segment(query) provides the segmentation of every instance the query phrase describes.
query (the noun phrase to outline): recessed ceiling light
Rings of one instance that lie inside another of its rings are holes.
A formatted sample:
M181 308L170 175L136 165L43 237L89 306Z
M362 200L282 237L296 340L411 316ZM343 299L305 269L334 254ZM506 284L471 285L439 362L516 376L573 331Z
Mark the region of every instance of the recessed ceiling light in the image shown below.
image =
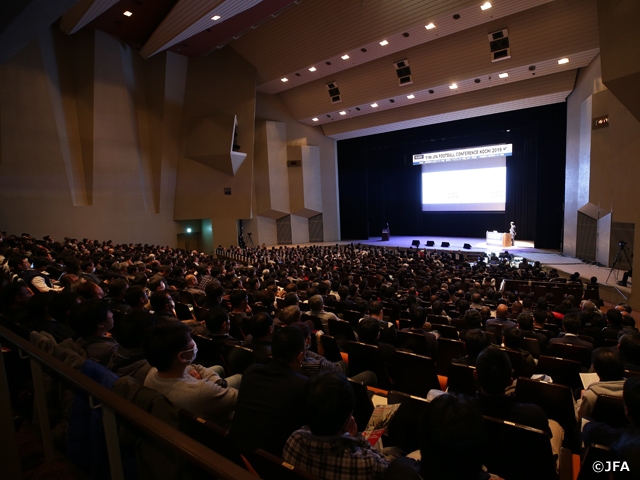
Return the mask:
M340 111L339 114L342 115L346 115L347 112L343 110L344 111Z
M371 107L374 108L378 107L378 104L377 103L373 103L372 102Z
M424 27L428 30L430 30L436 28L434 24L434 22L433 24L432 22L428 24Z
M348 54L346 54L340 57L344 60L346 60L350 58Z
M312 118L313 123L314 122L317 122L319 119L316 117Z
M389 42L386 40L382 40L384 41L379 42L381 46L385 46L388 45Z
M315 67L311 67L310 66L309 71L314 72L316 71L316 68Z
M480 7L482 11L490 9L492 6L490 2L486 2Z
M562 65L563 64L569 63L569 59L567 58L563 58L559 60L558 59L558 64Z
M285 77L280 80L283 82L287 82L288 80L289 79Z
M411 94L407 96L407 99L414 99L415 97L415 95Z
M211 17L211 20L216 21L220 19L221 17L218 15L213 15L215 16Z
M122 14L128 17L132 16L133 13L130 11L126 11Z
M504 72L506 73L501 73L499 74L499 78L507 78L509 76L508 73Z
M457 89L458 87L456 83L454 83L450 85L449 88L453 90L453 89Z

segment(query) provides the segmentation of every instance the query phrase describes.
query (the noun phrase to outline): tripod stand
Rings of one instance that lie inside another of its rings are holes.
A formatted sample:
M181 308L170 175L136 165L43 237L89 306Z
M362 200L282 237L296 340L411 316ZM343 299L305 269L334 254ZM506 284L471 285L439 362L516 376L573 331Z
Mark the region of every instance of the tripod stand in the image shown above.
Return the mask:
M624 258L629 266L629 268L632 268L632 262L630 258L626 248L627 242L621 241L619 243L619 249L613 262L609 274L605 283L608 283L610 277L613 271L616 267Z
M252 239L252 234L247 232L246 245L248 248L252 248L254 247L254 243Z

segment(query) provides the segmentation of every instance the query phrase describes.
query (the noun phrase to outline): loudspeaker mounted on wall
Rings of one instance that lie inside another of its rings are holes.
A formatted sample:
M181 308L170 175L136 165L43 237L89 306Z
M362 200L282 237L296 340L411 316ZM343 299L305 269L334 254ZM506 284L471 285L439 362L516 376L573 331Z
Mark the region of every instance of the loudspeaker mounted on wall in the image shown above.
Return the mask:
M450 245L450 243L448 242L442 242L441 245L441 247L449 247Z
M413 240L411 245L417 247L419 247L420 243L420 241L418 240Z
M510 51L509 37L508 28L503 29L487 34L490 43L491 61L495 62L506 59L511 58Z
M426 246L431 247L435 246L435 242L431 240L429 240L426 242Z
M471 249L471 245L467 243L466 242L463 246L464 249Z
M399 85L400 86L412 84L412 78L408 60L405 59L398 62L395 62L394 65L398 79Z

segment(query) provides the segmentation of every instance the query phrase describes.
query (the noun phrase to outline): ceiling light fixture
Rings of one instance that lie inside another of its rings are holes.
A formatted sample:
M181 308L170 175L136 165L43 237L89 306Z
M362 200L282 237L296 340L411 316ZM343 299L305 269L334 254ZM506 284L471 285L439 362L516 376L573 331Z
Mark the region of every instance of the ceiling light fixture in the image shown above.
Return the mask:
M509 76L508 73L504 72L506 73L501 73L499 74L499 78L507 78Z
M374 108L378 107L378 104L376 103L374 103L370 105L372 106L370 107Z
M313 123L314 122L317 122L319 119L316 117L312 118Z
M132 12L127 10L128 11L126 11L122 14L128 17L132 16L133 13Z
M344 60L346 60L350 58L348 54L346 54L340 57Z
M558 59L558 64L562 65L563 64L569 63L569 59L565 57L566 58L563 58L559 60Z
M486 2L480 7L482 11L490 9L492 6L490 2Z
M449 87L451 90L457 89L458 87L456 83L451 84Z
M430 30L436 28L433 22L432 22L428 24L424 27L428 30Z
M407 99L414 99L415 97L415 95L411 94L407 96Z
M339 114L342 115L346 115L347 112L343 110L344 111L340 111Z
M316 70L316 68L314 67L310 67L309 70L311 72L315 72Z
M288 81L288 78L285 77L280 80L283 82L283 83Z
M379 42L381 46L385 46L388 45L389 42L386 40L382 40L384 41Z
M220 19L221 17L218 15L213 15L215 16L211 17L211 20L216 21Z

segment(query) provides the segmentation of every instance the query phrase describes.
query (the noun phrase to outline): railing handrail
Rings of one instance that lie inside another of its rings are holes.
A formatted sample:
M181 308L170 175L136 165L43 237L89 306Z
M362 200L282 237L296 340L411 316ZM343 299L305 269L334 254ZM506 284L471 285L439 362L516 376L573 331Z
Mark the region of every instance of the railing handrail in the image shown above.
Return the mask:
M186 460L223 479L236 480L256 480L256 476L228 459L160 420L108 389L97 383L53 356L12 332L5 327L0 326L0 336L46 367L78 388L113 410L117 416L134 425L144 432L170 447Z

